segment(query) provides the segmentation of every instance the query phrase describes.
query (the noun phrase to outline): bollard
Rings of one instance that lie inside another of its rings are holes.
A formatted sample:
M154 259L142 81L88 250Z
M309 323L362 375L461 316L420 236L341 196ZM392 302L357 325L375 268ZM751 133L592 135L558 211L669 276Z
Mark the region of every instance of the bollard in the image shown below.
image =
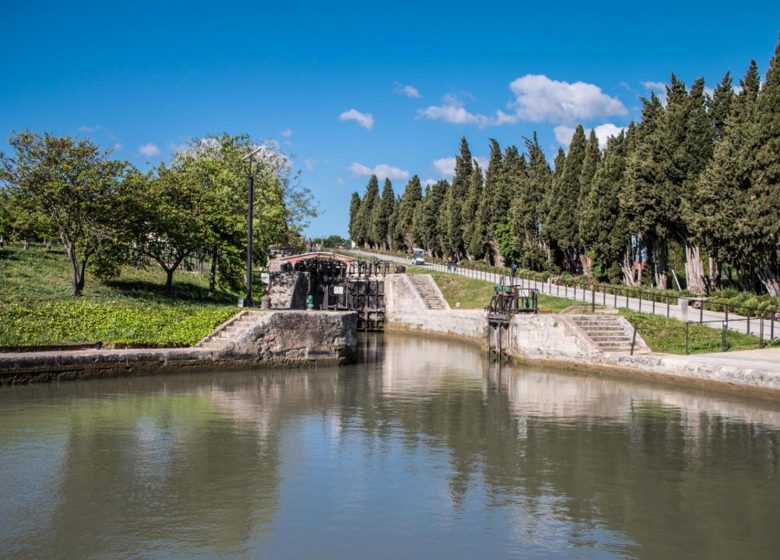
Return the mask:
M591 310L592 313L595 313L595 287L593 287L592 290Z
M702 299L700 302L700 315L699 320L700 318L699 324L703 324L703 318L704 306L704 302Z
M686 320L685 325L685 355L689 355L689 324Z
M638 310L641 314L642 306L642 293L641 288L638 293L639 293L639 306Z
M606 298L607 292L606 288L602 286L603 304L604 307L606 307Z
M727 322L724 321L722 324L721 348L721 349L724 353L728 350L727 329Z
M617 308L617 288L613 288L614 302L613 308Z
M763 314L760 318L759 339L759 348L763 348L764 346L764 319Z
M670 316L670 299L667 295L666 298L666 302L667 310L666 315L668 319Z
M771 320L770 327L770 340L774 340L774 326L776 318L776 312L774 311L773 310L770 316Z
M655 315L655 302L656 304L655 297L656 297L654 293L653 295L652 298L652 314Z

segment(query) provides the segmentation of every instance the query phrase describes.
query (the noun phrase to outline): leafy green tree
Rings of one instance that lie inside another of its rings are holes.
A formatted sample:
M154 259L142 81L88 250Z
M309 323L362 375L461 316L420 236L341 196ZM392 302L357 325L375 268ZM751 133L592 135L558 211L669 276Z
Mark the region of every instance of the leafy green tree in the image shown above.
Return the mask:
M207 231L206 221L207 207L203 198L203 189L185 169L176 165L169 167L161 163L155 175L147 175L137 182L137 188L132 198L131 215L130 221L133 235L133 246L139 254L157 263L166 272L166 289L171 291L174 273L185 259L207 244Z
M75 140L69 137L57 137L46 134L42 136L27 131L14 134L9 140L15 155L0 154L0 179L18 208L32 215L43 217L55 225L69 261L73 296L81 295L84 288L86 268L91 259L111 244L116 235L115 229L123 210L120 200L125 183L124 179L130 168L126 162L108 160L108 154L88 140Z
M171 165L187 175L194 185L199 185L203 196L201 202L204 208L205 244L197 251L209 256L211 261L210 290L214 292L218 277L220 285L235 291L240 289L244 282L246 250L246 222L248 179L251 168L255 189L253 262L261 264L267 259L267 249L271 244L302 245L301 232L310 217L316 216L316 210L309 191L298 184L296 175L292 175L287 157L271 146L254 143L248 135L232 135L223 133L193 140L188 148L177 155ZM250 163L246 155L256 151Z

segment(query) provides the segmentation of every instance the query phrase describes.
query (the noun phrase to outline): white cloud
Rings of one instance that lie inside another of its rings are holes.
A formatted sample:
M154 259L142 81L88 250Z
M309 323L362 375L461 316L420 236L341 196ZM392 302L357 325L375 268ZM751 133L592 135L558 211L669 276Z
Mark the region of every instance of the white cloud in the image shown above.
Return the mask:
M417 88L411 85L403 85L395 81L394 86L394 91L396 94L405 96L411 98L421 98L422 96Z
M87 125L83 125L77 130L80 132L88 132L86 133L98 131L102 129L102 125L91 126Z
M450 178L454 176L456 161L456 157L447 157L443 158L440 158L433 161L432 164L437 173L444 177Z
M510 83L510 89L515 96L513 104L516 119L537 122L548 121L558 123L569 123L593 118L628 114L627 109L619 99L605 94L598 86L580 81L572 83L553 80L544 75L534 75L530 74L519 78Z
M119 151L123 149L123 145L120 143L118 142L114 144L112 148L111 148L113 152Z
M559 125L554 128L554 134L556 139L560 144L567 147L570 143L576 128L563 125Z
M363 113L353 108L340 114L338 119L342 121L354 120L361 126L368 130L372 129L374 122L373 116L368 113Z
M286 128L281 131L281 135L285 138L289 138L293 135L293 131L289 128Z
M714 88L709 87L705 86L704 89L704 93L711 98L714 97Z
M456 157L444 157L432 161L433 168L444 178L451 179L455 175ZM489 158L482 156L476 156L472 158L478 162L481 168L484 169L488 166Z
M435 179L429 178L427 179L426 179L421 183L426 187L434 185L437 181Z
M667 85L663 82L655 81L644 81L640 84L647 90L656 92L656 93L665 91Z
M138 152L143 155L148 157L160 155L160 149L156 144L152 143L147 143L139 146L138 148Z
M607 140L611 137L617 137L622 131L626 130L626 127L619 127L611 123L605 123L594 128L595 133L601 149L605 149L607 145Z
M311 159L305 159L303 162L304 165L309 172L313 172L315 169L315 161Z
M608 138L619 135L621 131L625 130L625 127L619 127L611 123L604 123L594 128L595 133L601 149L606 148ZM562 125L554 127L554 132L556 140L563 146L568 147L575 132L575 128ZM585 132L588 136L590 133L590 128Z
M378 179L382 180L386 178L393 180L408 180L410 176L408 172L399 168L386 164L379 164L371 168L357 162L353 162L350 168L354 176L367 176L376 175Z
M648 91L656 94L656 95L660 100L663 105L666 105L666 85L664 82L650 81L645 81L640 84Z
M490 118L479 114L473 114L466 110L462 103L456 96L448 94L444 97L442 105L432 106L417 111L417 116L431 120L441 120L449 123L458 124L476 124L481 127L487 126L492 123Z

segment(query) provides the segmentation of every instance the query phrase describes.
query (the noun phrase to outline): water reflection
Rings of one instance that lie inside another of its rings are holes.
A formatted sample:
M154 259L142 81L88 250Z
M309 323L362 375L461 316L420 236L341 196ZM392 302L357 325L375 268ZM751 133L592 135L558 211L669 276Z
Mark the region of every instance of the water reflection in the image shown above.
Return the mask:
M654 558L684 556L695 558L774 557L780 541L775 528L780 508L780 409L770 404L605 377L488 364L480 351L466 344L409 336L363 338L364 363L350 368L291 371L234 372L85 382L0 390L0 550L8 557L114 558L317 557L515 557Z

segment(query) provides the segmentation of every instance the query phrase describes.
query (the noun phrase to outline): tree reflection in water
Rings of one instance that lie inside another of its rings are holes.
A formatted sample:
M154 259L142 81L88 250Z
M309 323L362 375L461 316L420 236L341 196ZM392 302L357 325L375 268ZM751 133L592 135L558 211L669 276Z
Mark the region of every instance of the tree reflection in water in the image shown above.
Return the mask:
M363 363L351 367L296 371L221 372L11 388L0 390L0 482L7 497L0 506L0 548L13 557L157 557L298 557L303 556L370 557L429 556L610 557L658 558L679 556L707 558L770 557L780 546L775 528L780 500L780 408L771 404L648 383L529 367L488 364L479 350L465 343L390 334L363 339Z

